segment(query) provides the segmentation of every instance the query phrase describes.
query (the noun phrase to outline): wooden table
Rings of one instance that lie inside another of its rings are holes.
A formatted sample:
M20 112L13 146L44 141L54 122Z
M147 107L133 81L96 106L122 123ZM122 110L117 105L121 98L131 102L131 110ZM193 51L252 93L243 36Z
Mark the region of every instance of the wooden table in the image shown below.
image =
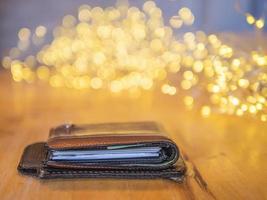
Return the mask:
M178 98L149 92L144 94L139 99L132 99L124 95L113 95L104 92L88 91L79 91L63 89L55 89L39 84L34 85L14 83L8 73L0 72L0 188L0 199L4 200L9 199L54 199L58 200L83 199L172 199L267 199L267 192L266 188L267 182L267 127L264 123L251 119L219 115L213 115L208 118L201 118L196 111L186 111ZM138 120L155 120L161 122L169 132L170 136L175 140L181 149L187 161L188 169L188 176L185 183L179 184L166 180L124 180L102 179L60 180L42 180L20 175L16 169L19 160L24 147L29 144L38 141L45 141L47 137L49 128L64 122L87 123L118 121L136 121Z

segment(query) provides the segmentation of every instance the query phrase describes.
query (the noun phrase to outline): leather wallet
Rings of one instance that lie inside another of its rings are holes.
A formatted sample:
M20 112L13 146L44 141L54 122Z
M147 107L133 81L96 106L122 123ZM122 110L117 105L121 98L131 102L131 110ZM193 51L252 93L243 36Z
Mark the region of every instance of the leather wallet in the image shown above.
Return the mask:
M173 180L179 183L183 181L186 168L184 162L177 146L172 140L165 136L165 132L161 126L154 122L133 122L129 123L117 123L87 124L83 125L69 124L62 125L51 129L47 142L41 142L32 144L26 147L24 151L18 166L18 171L23 174L34 176L44 179L55 178L127 178L146 179L163 178Z

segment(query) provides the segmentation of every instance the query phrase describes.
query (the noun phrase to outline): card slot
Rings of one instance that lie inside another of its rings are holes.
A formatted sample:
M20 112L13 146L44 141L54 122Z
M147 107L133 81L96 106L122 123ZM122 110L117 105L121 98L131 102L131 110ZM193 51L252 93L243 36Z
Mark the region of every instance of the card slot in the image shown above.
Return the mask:
M136 158L141 158L158 157L159 155L159 153L129 153L127 154L111 154L93 155L85 155L63 156L62 155L58 156L52 156L52 158L51 159L56 161L65 160L78 160L76 161L83 160L94 160L111 159L119 159Z
M176 161L176 156L178 156L180 152L175 153L177 149L176 150L176 146L171 143L163 142L157 143L145 143L133 145L132 144L130 148L127 144L123 145L119 145L119 148L114 148L110 149L109 146L96 146L93 148L86 149L82 148L74 149L59 149L61 150L50 149L47 162L47 166L58 168L68 168L77 169L84 168L84 169L93 167L100 168L112 167L113 168L119 167L124 168L130 167L137 168L165 168L172 163ZM155 157L126 158L106 159L76 160L71 159L67 160L52 160L52 153L55 152L86 151L86 150L101 152L99 151L125 150L129 150L133 151L135 149L141 150L143 148L155 150L159 150L159 155ZM111 147L118 147L116 145Z
M113 150L68 150L54 151L53 150L52 155L56 156L59 155L88 155L105 154L111 154L132 153L153 153L158 152L162 149L159 147L143 147L141 148L121 149Z

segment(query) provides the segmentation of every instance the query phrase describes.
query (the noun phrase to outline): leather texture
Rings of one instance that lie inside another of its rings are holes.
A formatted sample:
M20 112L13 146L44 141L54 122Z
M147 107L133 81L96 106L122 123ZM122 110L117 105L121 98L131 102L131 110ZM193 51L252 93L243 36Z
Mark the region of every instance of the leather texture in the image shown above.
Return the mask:
M47 143L50 148L56 150L68 149L83 148L88 148L98 146L98 147L107 145L132 144L136 143L164 141L169 142L173 142L165 136L165 132L163 128L158 124L154 122L132 122L130 123L113 123L91 124L78 125L72 124L67 124L56 127L51 129Z
M131 129L131 125L123 126L128 128L124 130L124 133L115 131L114 128L110 123L107 127L104 123L105 128L100 126L103 130L107 130L104 135L102 130L96 135L97 130L94 131L90 130L88 135L83 134L73 135L69 129L69 135L65 132L69 125L60 126L60 130L64 132L64 134L51 136L51 132L47 143L43 142L32 144L26 147L21 158L18 168L19 172L23 174L35 176L43 179L56 178L131 178L144 179L163 178L173 180L180 183L184 178L186 167L177 147L174 142L165 136L161 136L162 128L158 129L156 124L151 122L142 122L138 130L138 123L135 123L136 128L135 133L131 132L135 129ZM91 149L101 149L114 144L126 145L159 146L166 149L167 155L161 158L162 160L145 159L138 162L134 160L129 161L112 163L108 162L82 163L60 162L50 161L50 155L51 151L61 149L78 149L82 148ZM86 131L90 125L72 125L72 129L74 126L79 129L86 127ZM82 139L86 139L86 143L81 146L78 145ZM146 131L145 127L149 127L154 132ZM71 141L76 139L80 139L72 143ZM57 145L54 146L54 141L57 141ZM53 128L52 132L56 130ZM75 144L72 146L69 144ZM113 128L108 128L110 126Z

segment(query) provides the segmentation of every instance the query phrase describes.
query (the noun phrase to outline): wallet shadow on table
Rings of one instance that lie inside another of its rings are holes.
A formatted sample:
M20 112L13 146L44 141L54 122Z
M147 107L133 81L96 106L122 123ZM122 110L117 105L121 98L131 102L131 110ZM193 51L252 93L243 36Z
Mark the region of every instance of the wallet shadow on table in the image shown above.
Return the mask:
M180 183L184 180L186 169L185 164L177 146L173 141L164 135L164 130L157 123L151 122L134 122L130 123L113 123L82 125L64 125L51 129L49 137L47 142L41 142L32 144L26 147L24 151L18 166L18 171L23 174L37 177L41 179L69 179L80 178L133 179L168 179Z

